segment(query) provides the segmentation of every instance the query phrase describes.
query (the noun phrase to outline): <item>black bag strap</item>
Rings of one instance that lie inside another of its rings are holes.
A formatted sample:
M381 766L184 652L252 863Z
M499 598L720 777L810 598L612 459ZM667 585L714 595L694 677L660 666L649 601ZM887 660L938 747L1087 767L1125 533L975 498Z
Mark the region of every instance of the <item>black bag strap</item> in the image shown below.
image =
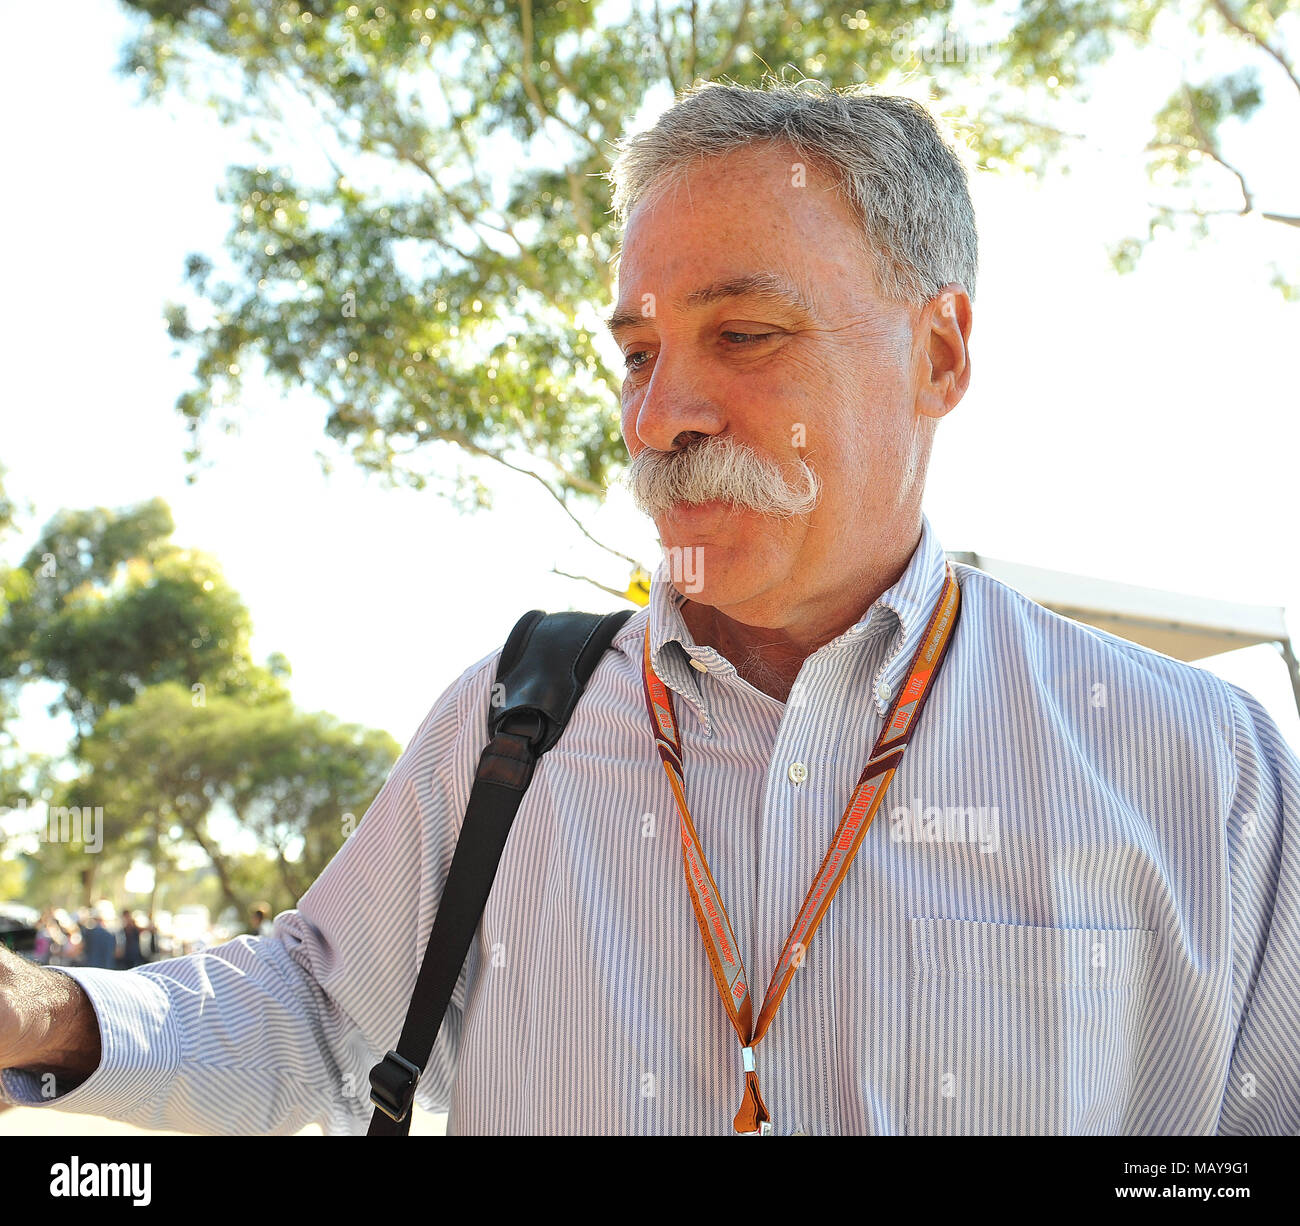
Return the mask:
M522 617L511 632L500 656L488 714L489 743L482 752L458 842L398 1043L370 1072L371 1100L375 1107L367 1136L408 1135L415 1087L428 1059L485 906L512 822L531 779L537 759L558 741L592 672L617 632L634 611L627 609L604 615L574 612L549 614L534 609Z

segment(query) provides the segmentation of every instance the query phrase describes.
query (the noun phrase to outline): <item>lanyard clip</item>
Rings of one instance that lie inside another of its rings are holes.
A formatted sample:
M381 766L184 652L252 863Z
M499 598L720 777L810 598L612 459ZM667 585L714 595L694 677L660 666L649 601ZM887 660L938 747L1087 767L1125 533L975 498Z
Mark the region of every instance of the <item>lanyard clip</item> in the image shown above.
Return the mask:
M745 1096L733 1122L735 1131L744 1135L774 1135L767 1108L763 1102L755 1069L755 1060L752 1046L744 1046L742 1050L742 1062L745 1078Z

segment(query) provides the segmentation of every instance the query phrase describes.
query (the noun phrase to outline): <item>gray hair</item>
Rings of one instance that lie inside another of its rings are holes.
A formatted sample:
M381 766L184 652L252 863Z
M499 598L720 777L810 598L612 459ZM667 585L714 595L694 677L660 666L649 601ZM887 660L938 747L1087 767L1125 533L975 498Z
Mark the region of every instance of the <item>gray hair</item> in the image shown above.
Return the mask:
M977 234L965 169L925 107L909 98L868 93L862 86L837 91L814 79L787 84L768 75L759 88L714 82L701 83L683 92L651 128L616 143L617 157L606 177L612 185L612 207L622 225L636 204L680 183L695 160L743 149L754 143L786 143L829 177L862 226L864 251L885 297L921 307L947 283L960 283L973 300L977 265Z

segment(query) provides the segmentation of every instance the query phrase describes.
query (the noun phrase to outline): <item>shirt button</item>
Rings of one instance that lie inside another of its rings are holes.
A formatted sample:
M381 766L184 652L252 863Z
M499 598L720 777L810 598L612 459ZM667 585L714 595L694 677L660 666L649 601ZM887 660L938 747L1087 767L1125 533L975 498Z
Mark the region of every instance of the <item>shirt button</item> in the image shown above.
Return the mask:
M707 672L708 668L707 664L693 657L689 661L692 667L701 672Z
M788 772L789 779L796 784L800 784L806 780L808 774L807 767L801 762L796 762L789 765Z
M882 681L879 686L879 695L882 701L889 702L892 696L893 691L888 682Z

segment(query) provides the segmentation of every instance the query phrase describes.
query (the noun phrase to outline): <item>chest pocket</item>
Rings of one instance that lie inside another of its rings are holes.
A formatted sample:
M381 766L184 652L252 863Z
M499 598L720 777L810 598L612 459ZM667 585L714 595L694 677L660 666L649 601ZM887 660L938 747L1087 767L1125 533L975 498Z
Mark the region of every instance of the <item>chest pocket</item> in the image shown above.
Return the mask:
M921 918L912 919L905 1132L916 1135L1092 1135L1117 1133L1129 1095L1138 1023L1144 997L1153 932L1148 930L1069 929Z

